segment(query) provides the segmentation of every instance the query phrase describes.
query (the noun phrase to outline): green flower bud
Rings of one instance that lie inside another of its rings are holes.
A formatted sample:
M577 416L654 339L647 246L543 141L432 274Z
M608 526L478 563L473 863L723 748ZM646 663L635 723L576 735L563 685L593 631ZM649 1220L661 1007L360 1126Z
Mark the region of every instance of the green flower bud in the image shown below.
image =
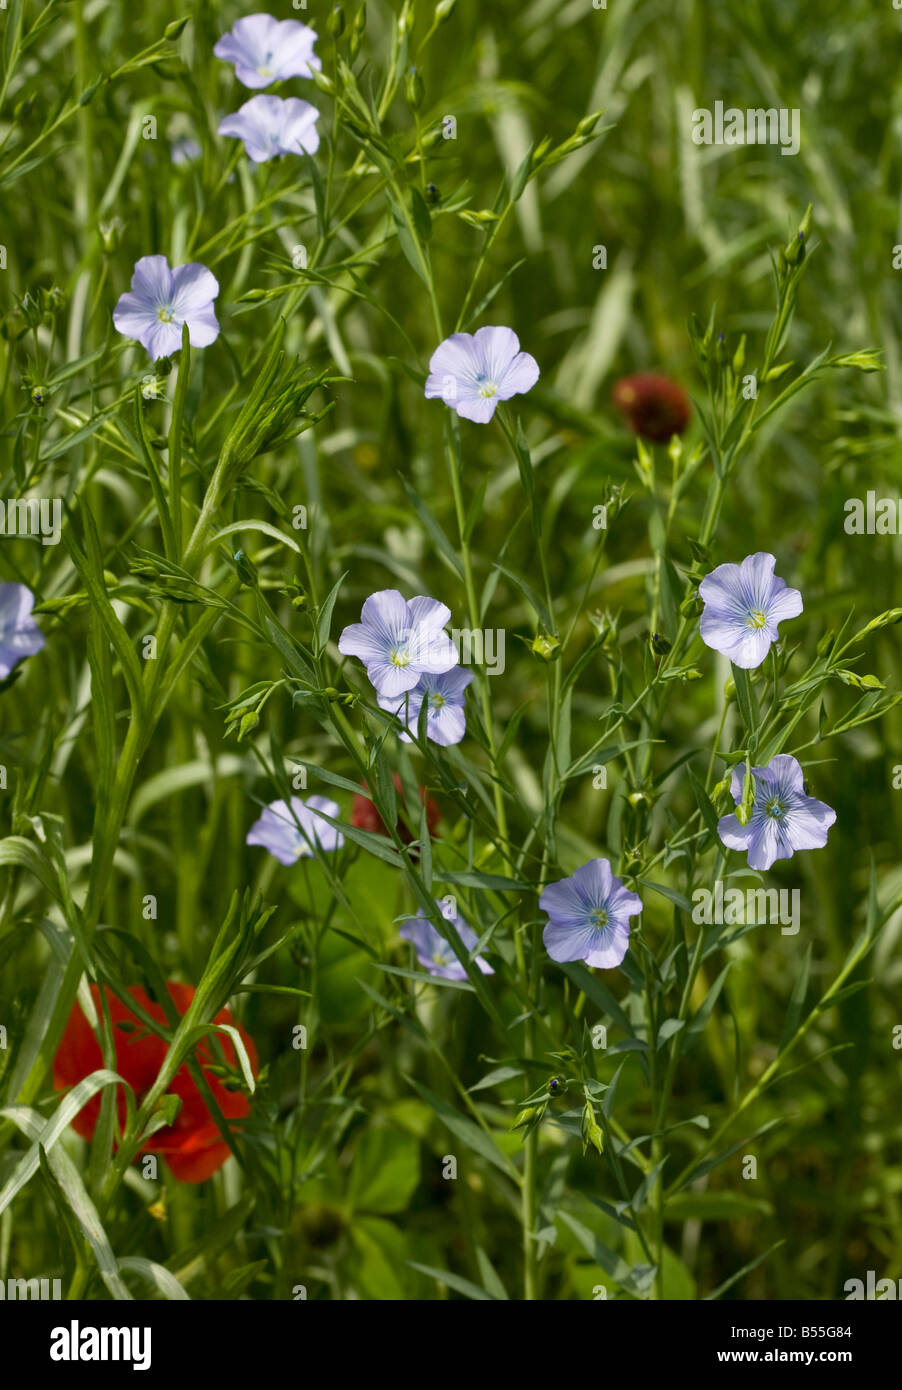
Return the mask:
M38 295L28 289L18 303L17 308L28 327L34 329L42 322L44 315L43 306Z
M679 680L685 682L685 681L701 679L703 674L696 668L689 666L683 666L679 667L672 667L660 673L660 680L664 682Z
M335 5L332 10L327 21L327 31L333 38L337 39L341 38L345 30L345 16L343 7L340 5Z
M242 583L249 587L258 587L258 577L256 569L252 562L243 550L237 550L233 557L235 565Z
M685 598L680 604L679 609L682 616L689 618L693 618L699 616L703 610L704 606L697 593L693 593Z
M546 661L556 660L559 654L560 640L555 636L539 632L531 644L530 649L534 654Z
M860 688L861 679L854 671L843 668L836 668L833 673L844 683L854 688Z
M260 722L260 715L254 710L250 710L245 713L240 722L238 733L238 738L239 742L257 727Z
M637 453L634 465L641 482L652 492L654 487L654 475L653 458L643 440L640 438L636 440Z
M885 370L884 364L880 360L880 355L877 351L868 349L832 358L829 365L839 368L853 367L867 373Z
M683 450L683 446L682 441L679 435L675 433L671 437L667 450L668 455L675 470L677 469L682 458Z
M425 94L425 88L420 70L413 65L408 71L406 83L406 97L408 104L413 111L419 110L422 105Z
M580 120L576 128L575 134L578 136L588 135L592 133L604 113L602 108L589 114Z
M349 54L352 63L356 57L359 51L366 26L366 6L364 2L356 12L352 27L349 45Z
M165 1094L156 1105L154 1113L159 1113L165 1116L167 1126L171 1126L177 1118L182 1107L183 1101L182 1097L172 1092Z
M797 265L804 259L805 251L805 243L803 234L799 232L794 239L791 240L783 250L783 258L788 266Z
M897 607L884 612L868 622L854 640L863 637L873 631L892 625L898 624L902 619L902 608Z
M736 809L737 818L743 826L748 824L752 817L755 797L755 780L751 770L750 763L746 763L745 773L743 779L741 804Z
M585 1134L587 1139L594 1147L601 1156L604 1151L604 1139L603 1132L593 1118L592 1123L587 1123Z
M119 248L126 225L122 218L117 215L108 221L104 221L99 224L99 231L104 251L110 254Z
M317 87L326 94L334 95L335 91L335 87L333 81L325 73L320 70L314 69L312 72L312 79Z
M486 209L472 211L467 208L458 212L458 216L469 225L480 228L495 222L498 220L498 214L493 211Z
M66 296L60 287L54 284L48 289L43 287L41 291L41 299L45 314L49 316L59 312L66 306Z
M83 91L78 100L79 107L85 107L90 104L100 87L107 82L107 78L105 74L101 74L90 86Z
M591 1143L599 1154L603 1154L604 1146L604 1140L603 1133L596 1121L594 1109L591 1101L587 1098L583 1111L581 1124L583 1141L585 1146Z

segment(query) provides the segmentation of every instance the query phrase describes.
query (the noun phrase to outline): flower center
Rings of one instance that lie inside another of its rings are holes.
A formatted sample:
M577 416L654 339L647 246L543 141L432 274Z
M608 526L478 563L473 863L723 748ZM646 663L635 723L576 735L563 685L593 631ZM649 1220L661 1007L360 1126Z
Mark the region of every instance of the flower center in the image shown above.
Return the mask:
M494 398L497 394L498 388L496 383L485 381L479 387L478 395L482 398Z
M402 668L407 666L410 662L410 656L406 649L402 646L397 646L391 655L391 662L394 666Z
M429 704L435 709L439 709L443 707L446 701L444 696L437 692L430 692L429 697Z
M764 806L765 814L774 819L779 819L785 814L786 808L785 804L778 797L774 797Z
M752 629L759 630L765 627L767 622L767 615L762 609L752 609L747 617L748 624Z
M158 309L158 320L165 323L173 322L174 316L172 309L166 305Z
M596 908L589 914L589 920L592 925L598 928L602 928L606 926L608 922L608 914L606 909L602 908Z

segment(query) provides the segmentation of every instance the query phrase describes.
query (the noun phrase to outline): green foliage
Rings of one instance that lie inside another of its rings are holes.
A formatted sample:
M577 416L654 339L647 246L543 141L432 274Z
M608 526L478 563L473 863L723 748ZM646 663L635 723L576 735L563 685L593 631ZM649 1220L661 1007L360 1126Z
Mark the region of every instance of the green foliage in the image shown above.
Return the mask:
M46 645L0 685L0 1279L64 1273L68 1296L98 1298L510 1298L836 1298L848 1276L899 1273L898 954L902 915L897 541L845 532L845 499L899 494L902 319L892 266L898 207L891 7L830 0L813 28L776 0L741 9L635 0L593 8L419 0L299 13L317 29L323 73L283 87L320 108L318 154L255 165L216 126L248 95L211 49L241 10L10 3L3 16L0 141L6 265L0 285L3 498L60 498L63 544L3 536L0 577L32 588ZM455 627L506 634L504 671L477 666L460 745L409 742L337 639L371 592L390 587L447 601ZM763 881L717 835L735 768L751 807L755 767L790 752L838 816L826 847L777 864ZM766 549L806 604L757 671L733 667L699 640L699 584L712 567ZM140 255L204 263L220 280L218 339L156 362L114 330L110 314ZM552 963L542 945L541 888L600 855L644 902L620 970ZM542 367L539 384L478 427L422 396L430 355L447 334L509 323ZM134 1095L115 1069L111 1018L96 1019L105 1064L61 1095L51 1068L73 1005L92 982L123 1000L140 984L167 1016L135 1015L168 1049L155 1083ZM187 1064L232 1159L204 1185L143 1176L136 1158L180 1113L171 1083ZM344 848L283 867L245 836L268 802L316 793L336 800ZM635 440L610 405L616 377L651 367L683 383L694 401L689 432L667 444ZM800 152L693 145L692 109L717 101L802 109ZM693 893L716 882L800 891L802 930L693 920ZM462 966L459 981L429 976L397 931L414 913L428 917ZM201 1042L218 1077L249 1096L249 1118L229 1124L196 1057ZM450 893L479 942L472 952L437 901ZM103 1098L90 1146L69 1126L93 1098ZM167 979L197 987L183 1018L166 995ZM225 1006L257 1044L258 1074L236 1026L216 1019ZM197 158L175 162L173 141L197 140ZM845 36L828 64L822 32ZM364 789L373 817L350 816Z

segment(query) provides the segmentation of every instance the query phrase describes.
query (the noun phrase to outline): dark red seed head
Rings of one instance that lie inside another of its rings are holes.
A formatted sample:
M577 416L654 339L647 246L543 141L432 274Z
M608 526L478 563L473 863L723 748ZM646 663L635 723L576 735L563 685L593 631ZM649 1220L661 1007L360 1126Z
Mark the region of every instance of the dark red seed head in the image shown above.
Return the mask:
M690 415L689 399L683 388L660 374L643 372L618 380L613 389L613 401L634 433L656 442L667 442L673 434L681 435L688 425Z

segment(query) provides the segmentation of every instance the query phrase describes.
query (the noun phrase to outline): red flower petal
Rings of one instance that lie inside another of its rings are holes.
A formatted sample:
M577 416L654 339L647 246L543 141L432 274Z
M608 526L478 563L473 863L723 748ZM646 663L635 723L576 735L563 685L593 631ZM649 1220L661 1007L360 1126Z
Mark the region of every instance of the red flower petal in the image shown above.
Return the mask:
M368 796L356 794L353 801L350 818L350 822L353 826L388 836L388 831L373 803ZM426 796L425 788L420 787L420 802L426 801L427 821L430 836L434 835L441 820L441 811L433 799ZM405 844L409 844L418 834L418 826L415 834L411 831L400 813L397 825L399 835ZM394 772L393 781L398 794L402 794L402 785L400 775Z
M142 1150L162 1153L176 1178L190 1182L202 1182L220 1167L230 1153L186 1065L182 1064L168 1089L183 1102L174 1123L153 1135ZM106 997L113 1025L117 1072L133 1087L138 1103L155 1082L168 1047L164 1040L146 1029L144 1024L107 988ZM58 1089L71 1087L104 1065L100 1046L79 1004L75 1004L53 1064L53 1082ZM230 1089L208 1069L216 1056L208 1039L201 1040L194 1053L221 1112L228 1120L243 1118L250 1112L245 1093ZM73 1120L73 1128L86 1139L93 1137L102 1098L97 1094ZM237 1026L255 1075L258 1069L258 1056L252 1040L227 1009L222 1009L213 1022ZM166 987L180 1017L184 1015L195 994L193 987L169 981ZM134 986L129 991L136 1003L158 1022L167 1022L163 1006L151 1001L142 987ZM216 1035L226 1062L231 1066L237 1066L236 1050L229 1036ZM124 1127L126 1115L125 1089L117 1087L117 1109L120 1127ZM93 984L90 991L99 1016L101 994Z

